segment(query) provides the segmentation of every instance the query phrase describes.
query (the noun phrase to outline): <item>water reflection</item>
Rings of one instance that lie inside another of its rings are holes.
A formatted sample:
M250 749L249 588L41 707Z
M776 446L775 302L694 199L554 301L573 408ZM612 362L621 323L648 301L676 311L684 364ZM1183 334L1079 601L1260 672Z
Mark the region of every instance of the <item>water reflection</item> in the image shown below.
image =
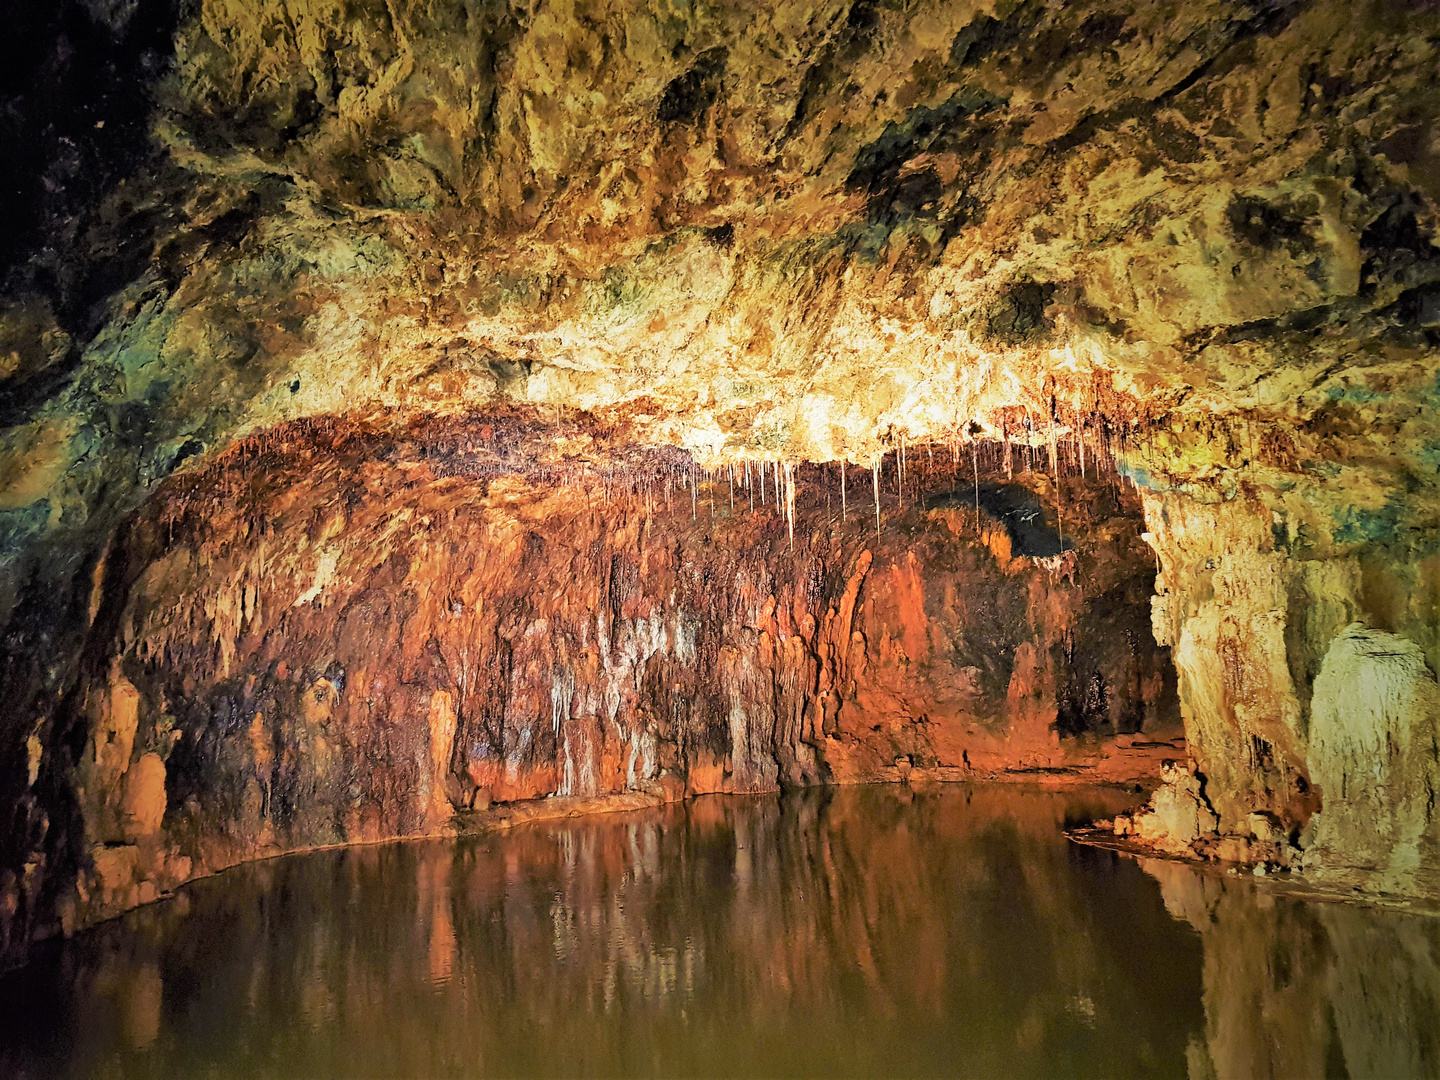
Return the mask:
M926 795L875 787L776 799L711 797L659 811L527 827L505 836L324 853L242 868L86 936L0 985L0 1072L22 1075L822 1075L1265 1075L1321 1074L1339 1052L1353 1074L1399 1062L1413 1076L1434 1065L1435 927L1349 907L1265 920L1255 892L1165 864L1154 874L1115 854L1071 845L1059 833L1067 819L1114 812L1108 796L952 788ZM1321 1055L1276 1056L1276 1024L1310 1022L1315 1003L1354 993L1404 997L1388 1028L1340 1011L1314 1029ZM1360 990L1335 973L1342 947L1353 950ZM1318 924L1330 935L1323 958L1312 948Z
M1192 1078L1387 1077L1440 1077L1440 919L1348 904L1307 902L1274 894L1248 880L1198 874L1173 863L1147 860L1141 865L1159 880L1167 909L1199 930L1204 940L1205 1039L1192 1048Z

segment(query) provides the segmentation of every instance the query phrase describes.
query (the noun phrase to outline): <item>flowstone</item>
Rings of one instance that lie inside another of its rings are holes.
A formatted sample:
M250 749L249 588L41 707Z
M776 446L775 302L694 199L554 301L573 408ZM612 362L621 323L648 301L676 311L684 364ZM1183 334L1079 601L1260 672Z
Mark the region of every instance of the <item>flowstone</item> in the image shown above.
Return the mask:
M1404 637L1352 623L1330 644L1314 686L1307 765L1325 803L1310 821L1304 840L1306 868L1332 878L1356 870L1376 872L1381 889L1413 887L1416 873L1428 873L1433 882L1440 855L1440 815L1435 804L1440 787L1440 690L1419 646Z

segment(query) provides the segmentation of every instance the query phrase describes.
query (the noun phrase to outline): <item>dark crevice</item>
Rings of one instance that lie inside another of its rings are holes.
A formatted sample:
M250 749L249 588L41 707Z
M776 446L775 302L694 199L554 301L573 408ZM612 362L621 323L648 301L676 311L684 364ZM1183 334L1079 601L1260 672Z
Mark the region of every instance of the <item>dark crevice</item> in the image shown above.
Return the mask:
M674 79L667 85L657 111L657 117L661 123L692 123L717 101L720 93L728 54L724 47L715 47L702 52L687 71Z
M150 88L168 67L181 6L173 1L111 6L107 19L99 5L63 0L53 4L12 5L0 43L0 183L6 209L6 225L0 232L0 271L12 292L41 286L27 260L76 232L78 222L117 184L155 156L148 129L152 105ZM57 250L45 262L64 262Z

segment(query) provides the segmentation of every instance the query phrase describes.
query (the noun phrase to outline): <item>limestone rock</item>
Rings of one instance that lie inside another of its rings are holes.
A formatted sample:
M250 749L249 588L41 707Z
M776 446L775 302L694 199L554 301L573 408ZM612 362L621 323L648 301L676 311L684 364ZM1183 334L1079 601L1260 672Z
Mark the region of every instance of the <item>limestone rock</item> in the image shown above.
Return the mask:
M1165 698L1177 706L1220 833L1263 848L1252 813L1400 887L1438 864L1417 812L1428 671L1439 671L1440 161L1433 2L1166 0L1144 5L807 2L665 6L617 0L576 7L378 0L121 5L59 0L11 29L33 76L1 104L17 143L0 262L0 696L0 805L14 825L1 940L19 943L58 912L93 844L125 842L125 774L156 753L197 868L284 844L275 820L312 843L389 835L448 812L451 775L498 798L645 784L671 770L690 792L860 777L905 755L925 769L1045 768L1082 732L1132 730ZM876 558L893 599L847 596L858 538L809 581L776 550L728 561L701 523L720 468L804 476L797 551L857 524L862 485L818 484L819 467L870 466L875 501L915 497L898 479L907 450L950 462L949 490L906 522L925 559ZM1141 492L1152 558L1119 533L1096 541L1129 570L1107 577L1063 545L1029 554L962 483L967 454L1030 482L1075 529L1096 492ZM570 613L543 577L513 610L481 609L439 536L464 525L463 547L516 569L561 535L587 569ZM1103 635L1110 611L1143 611L1155 569L1151 627L1175 671L1148 670L1149 645ZM733 606L634 595L640 577L678 583L687 557ZM1151 823L1166 836L1201 836L1208 821L1183 780ZM691 500L693 531L667 549L649 526L658 505ZM1389 686L1383 705L1355 704L1324 665ZM1355 621L1409 643L1387 659L1341 634ZM1380 826L1373 843L1342 823L1352 784ZM967 609L980 546L989 551L979 593L1003 619ZM478 626L490 667L478 676L458 646ZM693 744L667 694L710 718ZM673 668L709 672L726 693L706 699ZM455 743L443 710L429 723L436 692L453 697ZM486 533L457 495L496 511ZM864 706L887 719L852 725L845 710ZM342 450L363 429L375 455Z
M1130 829L1136 838L1159 849L1183 854L1191 852L1191 846L1196 840L1214 833L1219 819L1207 803L1200 780L1192 771L1176 765L1165 767L1162 775L1164 782L1152 796L1149 812L1135 815Z
M165 785L166 767L158 754L151 752L143 755L129 771L125 779L121 808L124 832L128 840L137 841L153 836L160 831L167 804Z
M1402 886L1420 870L1433 872L1440 849L1440 814L1434 802L1440 781L1440 690L1419 646L1405 638L1351 622L1332 642L1315 683L1307 760L1311 774L1322 793L1323 807L1311 820L1306 839L1307 866L1334 873L1353 867L1376 870L1387 887Z

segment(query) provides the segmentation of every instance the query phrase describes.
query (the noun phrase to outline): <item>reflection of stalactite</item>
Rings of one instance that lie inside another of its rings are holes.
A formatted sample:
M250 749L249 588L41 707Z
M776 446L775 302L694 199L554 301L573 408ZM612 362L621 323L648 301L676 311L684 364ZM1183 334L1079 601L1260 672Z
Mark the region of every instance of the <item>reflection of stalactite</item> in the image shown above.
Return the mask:
M94 947L68 944L58 1015L118 1015L119 1031L100 1024L81 1041L58 1040L69 1060L24 1074L77 1071L130 1045L149 1044L157 1071L184 1074L195 1014L225 1016L228 1023L204 1051L229 1057L278 1036L314 1049L330 1037L339 1062L389 1062L399 1069L428 1074L451 1061L546 1073L574 1071L576 1050L627 1073L658 1067L663 1071L775 1072L774 1041L737 1040L721 1051L687 1037L635 1046L635 1030L674 1029L698 1015L796 1039L790 1017L817 1018L802 1047L809 1071L844 1072L856 1042L898 1033L887 1052L887 1071L915 1076L945 1072L961 1035L976 1074L1053 1072L1054 1041L1016 1039L1016 1016L1033 1016L1095 1053L1098 1071L1130 1076L1184 1068L1189 1041L1203 1055L1218 1035L1200 1010L1202 956L1196 933L1160 910L1153 882L1132 864L1079 856L1056 831L1056 821L1093 810L1095 799L991 787L919 795L869 787L799 793L780 799L709 800L648 814L542 823L474 844L380 846L274 862L230 874L224 889L198 890L187 907L156 907L145 935L118 923L98 929ZM1397 1064L1380 1053L1402 1031L1423 1030L1426 993L1407 1000L1391 989L1423 989L1427 937L1412 933L1411 985L1382 968L1402 957L1392 931L1371 963L1332 965L1372 990L1345 1000L1314 980L1325 973L1294 949L1301 937L1240 935L1241 907L1220 912L1250 977L1270 965L1272 984L1237 998L1233 1019L1274 1035L1265 1053L1284 1054L1289 1025L1309 1018L1317 1035L1330 1027L1313 1002L1334 999L1352 1075L1362 1074L1360 1051L1372 1046L1377 1065ZM551 1038L517 1042L515 1032L541 1015ZM1417 1069L1374 1069L1380 1075L1429 1075L1431 1059L1420 1056ZM1351 928L1348 943L1332 931L1333 952L1374 940ZM16 1039L27 1048L55 1038L49 1025ZM1128 913L1125 934L1098 932L1118 910ZM186 940L207 942L201 961L187 961ZM376 986L386 988L384 1024L376 1021ZM986 977L1022 963L1027 978ZM161 994L161 969L185 994ZM354 934L358 911L370 933Z

